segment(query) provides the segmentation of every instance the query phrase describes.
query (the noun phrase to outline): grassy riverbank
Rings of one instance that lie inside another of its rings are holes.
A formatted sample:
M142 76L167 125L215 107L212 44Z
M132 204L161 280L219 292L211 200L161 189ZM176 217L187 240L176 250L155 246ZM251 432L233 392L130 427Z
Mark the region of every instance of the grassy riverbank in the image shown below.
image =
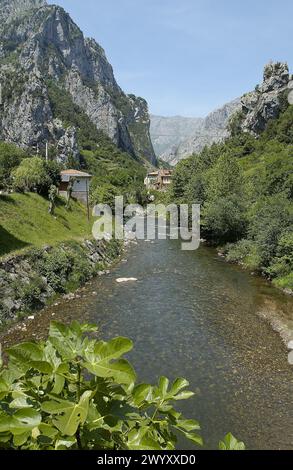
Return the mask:
M14 194L7 196L0 196L0 256L32 247L41 247L45 245L55 245L62 241L83 239L90 236L92 223L87 220L86 208L81 204L76 201L71 201L70 205L70 209L66 210L66 203L64 199L58 198L54 217L48 213L49 204L48 200L36 194L30 193L26 194Z

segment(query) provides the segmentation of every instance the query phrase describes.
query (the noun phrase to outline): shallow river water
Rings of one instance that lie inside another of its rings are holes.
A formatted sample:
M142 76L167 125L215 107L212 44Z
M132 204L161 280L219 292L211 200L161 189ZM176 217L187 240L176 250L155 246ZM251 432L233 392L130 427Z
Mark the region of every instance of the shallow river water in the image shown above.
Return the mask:
M196 397L182 404L181 409L186 416L200 420L206 448L216 448L220 438L230 431L246 443L249 449L293 449L293 368L288 365L288 353L285 343L290 338L293 331L293 299L272 288L263 280L253 276L237 267L229 265L219 258L214 250L204 247L195 252L181 252L179 241L140 242L130 248L126 255L127 259L116 265L110 274L94 280L79 292L80 298L68 301L62 300L58 306L52 306L36 316L34 321L26 323L26 332L16 327L1 340L6 344L30 338L39 338L46 334L49 321L53 319L67 321L74 319L99 323L101 335L107 339L114 336L128 336L134 341L135 347L129 358L136 368L140 381L155 381L159 375L167 375L171 380L181 375L190 381L190 388L196 392ZM118 284L116 278L131 277L138 278L137 282Z

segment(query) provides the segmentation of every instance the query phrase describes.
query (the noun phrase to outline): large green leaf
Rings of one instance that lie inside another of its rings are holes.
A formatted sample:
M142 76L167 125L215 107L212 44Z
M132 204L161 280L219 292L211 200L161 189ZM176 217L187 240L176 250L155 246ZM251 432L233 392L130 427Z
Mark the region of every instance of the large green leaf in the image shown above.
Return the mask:
M113 378L117 383L129 385L135 381L136 376L134 370L127 360L123 359L119 359L122 355L132 350L133 344L129 339L120 337L107 342L101 341L95 344L94 348L88 348L85 353L86 362L83 364L86 369L93 374L99 377L106 378Z
M106 359L91 363L86 362L83 365L86 369L93 374L99 377L106 378L112 378L118 383L127 385L131 384L135 381L136 377L135 371L127 360L123 359L118 360L114 362L110 362Z
M219 446L219 450L221 450L228 451L226 450L238 451L245 450L245 445L243 442L239 441L230 433L226 435L223 441L220 441Z
M129 450L162 450L162 448L156 440L150 435L148 427L145 426L138 429L139 430L135 429L130 432L128 436L127 446Z
M23 343L19 345L14 346L8 349L7 352L11 358L13 358L19 365L24 366L29 370L29 365L30 361L42 361L43 356L43 352L41 346L37 344L26 342L28 343Z
M38 427L41 422L41 417L40 413L33 409L29 408L30 409L23 409L19 410L12 415L0 416L0 433L10 431L14 435L20 435L26 432L31 431L36 427Z
M53 400L50 402L45 402L42 407L42 410L49 414L56 415L62 415L56 417L53 421L53 423L62 434L66 436L74 436L79 426L84 424L86 420L88 415L89 405L89 401L92 396L92 391L86 391L82 396L78 404L76 404L69 401L61 400Z
M152 388L150 385L146 384L138 384L140 385L135 386L132 392L132 396L133 402L138 407L144 403L152 400Z

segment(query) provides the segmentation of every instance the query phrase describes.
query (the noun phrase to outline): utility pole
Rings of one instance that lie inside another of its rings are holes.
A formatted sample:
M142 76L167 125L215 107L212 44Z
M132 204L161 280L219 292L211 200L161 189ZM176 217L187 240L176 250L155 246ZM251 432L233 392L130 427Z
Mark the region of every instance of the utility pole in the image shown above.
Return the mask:
M90 221L90 215L89 198L89 192L88 181L86 178L86 196L87 212L87 217L89 223Z
M46 152L45 150L46 154L45 152L46 159L46 162L48 162L48 141L46 141Z

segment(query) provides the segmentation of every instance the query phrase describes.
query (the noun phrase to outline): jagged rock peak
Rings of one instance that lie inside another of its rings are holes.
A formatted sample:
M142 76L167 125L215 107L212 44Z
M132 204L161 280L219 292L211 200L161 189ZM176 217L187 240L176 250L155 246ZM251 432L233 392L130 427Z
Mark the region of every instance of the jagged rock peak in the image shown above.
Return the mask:
M284 98L284 94L288 88L288 84L291 78L290 76L288 64L279 62L271 62L265 66L262 84L257 86L254 91L243 96L241 101L243 118L241 127L244 132L249 132L256 136L263 132L270 120L278 118L283 106Z
M0 0L0 17L2 21L10 18L14 18L24 14L29 11L35 9L40 8L47 5L46 0Z

